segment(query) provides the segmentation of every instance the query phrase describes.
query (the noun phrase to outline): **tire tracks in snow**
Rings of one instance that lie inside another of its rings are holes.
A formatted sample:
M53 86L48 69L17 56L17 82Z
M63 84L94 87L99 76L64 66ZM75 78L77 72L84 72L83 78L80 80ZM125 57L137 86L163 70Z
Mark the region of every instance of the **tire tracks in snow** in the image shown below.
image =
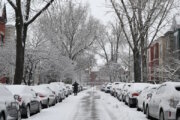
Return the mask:
M91 90L87 92L87 96L83 97L80 103L79 104L78 109L76 113L76 115L75 115L73 120L100 120L99 118L98 111L96 105L97 107L96 98L97 100L96 92Z

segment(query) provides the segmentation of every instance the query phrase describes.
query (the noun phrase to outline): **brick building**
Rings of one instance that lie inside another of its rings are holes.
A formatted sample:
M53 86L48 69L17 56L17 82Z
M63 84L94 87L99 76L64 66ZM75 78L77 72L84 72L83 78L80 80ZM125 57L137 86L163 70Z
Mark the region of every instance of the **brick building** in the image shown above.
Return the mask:
M5 38L5 26L7 21L6 14L6 6L4 6L3 9L0 9L0 42L2 45L5 41L4 42Z
M0 45L2 46L4 44L5 40L5 31L7 19L6 16L6 7L5 4L3 8L0 8ZM7 77L5 77L4 75L0 77L0 83L7 83L8 81Z

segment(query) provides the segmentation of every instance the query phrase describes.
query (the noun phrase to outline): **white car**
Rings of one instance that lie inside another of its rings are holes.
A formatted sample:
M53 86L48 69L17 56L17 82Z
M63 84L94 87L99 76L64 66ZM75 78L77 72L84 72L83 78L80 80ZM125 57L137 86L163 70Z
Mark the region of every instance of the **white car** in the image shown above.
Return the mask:
M153 84L145 83L133 83L131 86L131 88L130 86L128 90L127 88L127 93L125 98L125 102L130 106L128 107L136 106L137 104L137 98L142 90L147 87L152 85Z
M146 110L146 114L147 118L153 117L154 118L161 120L175 120L176 118L176 108L179 103L180 99L180 82L166 82L159 86L154 94L152 94L152 97L148 104L147 103Z
M108 83L105 88L105 92L108 93L110 93L110 90L112 86L112 83Z
M31 86L32 89L37 93L39 97L43 108L46 107L47 107L51 106L55 104L55 94L53 94L53 92L45 86L41 85L37 86Z
M122 84L122 82L113 82L112 85L110 92L111 92L111 95L116 97L117 95L117 91L119 84Z
M130 88L133 83L125 83L122 89L122 92L120 98L122 98L122 101L126 103L125 101L128 89Z
M142 90L142 91L138 97L137 98L137 110L142 110L145 114L145 107L147 104L149 100L150 98L151 100L152 95L150 95L154 93L153 92L157 89L158 85L153 85L149 86Z
M42 85L47 87L48 89L52 90L52 91L55 96L55 104L59 102L61 102L62 98L61 99L61 94L59 93L61 93L59 89L59 86L54 84L42 84Z
M18 102L14 99L15 97L5 86L0 84L0 120L9 120L13 119L17 120L21 120L21 114Z
M117 90L116 89L117 94L117 98L121 101L122 101L122 97L123 87L125 83L121 83L120 85L119 83Z
M73 86L69 84L66 84L66 87L68 91L68 93L70 96L73 92Z
M61 101L65 98L64 88L64 84L61 84L61 82L54 82L50 84L56 86L56 88L57 88L59 92L59 96Z
M13 95L17 96L17 100L20 106L21 113L23 117L26 117L28 118L32 115L30 114L36 113L41 111L41 109L42 105L41 105L39 97L35 92L35 91L28 86L24 85L7 85L6 87Z

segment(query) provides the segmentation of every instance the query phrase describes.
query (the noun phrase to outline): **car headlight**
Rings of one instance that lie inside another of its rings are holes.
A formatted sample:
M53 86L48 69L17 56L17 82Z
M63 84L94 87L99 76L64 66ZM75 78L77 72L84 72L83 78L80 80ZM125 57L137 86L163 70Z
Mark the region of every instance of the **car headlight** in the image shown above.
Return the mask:
M173 98L169 100L169 104L171 106L169 107L176 108L177 104L178 106L179 100Z

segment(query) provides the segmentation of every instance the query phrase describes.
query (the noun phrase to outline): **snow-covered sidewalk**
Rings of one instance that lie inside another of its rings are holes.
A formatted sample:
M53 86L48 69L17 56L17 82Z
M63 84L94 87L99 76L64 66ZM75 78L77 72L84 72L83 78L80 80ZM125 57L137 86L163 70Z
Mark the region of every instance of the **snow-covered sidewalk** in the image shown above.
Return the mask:
M117 99L108 94L102 92L93 88L92 89L84 91L78 94L78 96L70 96L63 101L64 102L59 103L54 106L47 109L43 109L39 114L34 115L30 118L25 120L147 120L145 116L142 112L138 112L135 108L130 108L123 103L118 101Z

